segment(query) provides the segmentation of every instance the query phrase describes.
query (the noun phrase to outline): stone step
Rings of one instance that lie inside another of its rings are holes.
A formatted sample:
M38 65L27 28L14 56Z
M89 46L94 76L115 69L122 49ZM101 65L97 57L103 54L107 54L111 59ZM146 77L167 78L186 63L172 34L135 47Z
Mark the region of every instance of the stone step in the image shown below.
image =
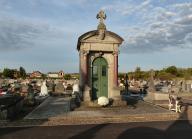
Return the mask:
M94 124L113 123L122 123L139 122L143 122L162 121L170 121L177 120L179 117L179 115L175 113L167 114L159 114L155 113L157 114L140 114L126 115L122 116L122 115L117 116L113 116L109 117L110 116L106 116L100 117L102 116L96 117L59 117L46 119L32 120L23 120L15 122L0 122L0 126L3 127L17 127L36 126L48 126L67 125L75 125L90 124Z

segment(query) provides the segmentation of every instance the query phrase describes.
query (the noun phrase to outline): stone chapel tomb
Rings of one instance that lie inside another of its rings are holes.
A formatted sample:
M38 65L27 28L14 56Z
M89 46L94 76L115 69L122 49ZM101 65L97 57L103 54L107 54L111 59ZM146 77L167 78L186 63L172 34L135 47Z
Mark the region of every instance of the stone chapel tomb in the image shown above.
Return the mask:
M107 30L105 23L104 25L104 21L106 18L106 14L102 10L96 15L97 19L99 19L99 23L97 27L97 30L93 30L86 33L80 36L78 40L77 49L79 53L79 59L80 79L79 83L80 87L80 91L82 94L84 103L89 104L94 102L98 100L98 98L104 96L108 98L113 100L113 102L117 102L121 101L120 92L118 88L118 61L119 47L122 43L124 39L115 33Z

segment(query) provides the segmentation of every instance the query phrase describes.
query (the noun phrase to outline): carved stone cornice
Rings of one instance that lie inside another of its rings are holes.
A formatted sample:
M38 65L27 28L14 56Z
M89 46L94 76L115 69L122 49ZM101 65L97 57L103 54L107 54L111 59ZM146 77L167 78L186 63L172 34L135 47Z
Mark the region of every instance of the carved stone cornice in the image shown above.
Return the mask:
M78 53L81 53L79 54L85 56L90 53L89 52L88 50L87 50L82 50Z
M113 53L111 53L115 56L118 56L119 52L120 51L113 51Z
M103 54L103 52L97 52L96 54L95 52L95 57L101 57Z

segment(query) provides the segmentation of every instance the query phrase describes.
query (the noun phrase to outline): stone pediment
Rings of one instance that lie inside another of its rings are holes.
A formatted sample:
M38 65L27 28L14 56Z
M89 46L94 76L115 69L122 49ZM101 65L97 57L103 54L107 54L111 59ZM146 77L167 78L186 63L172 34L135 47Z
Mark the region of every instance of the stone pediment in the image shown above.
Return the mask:
M106 43L111 44L121 44L123 42L123 38L122 38L118 35L117 34L110 31L105 31L105 35L104 39L100 39L98 34L98 30L92 30L94 31L90 31L82 35L78 38L77 50L79 50L81 45L81 43L98 43L102 44L103 43L108 44Z

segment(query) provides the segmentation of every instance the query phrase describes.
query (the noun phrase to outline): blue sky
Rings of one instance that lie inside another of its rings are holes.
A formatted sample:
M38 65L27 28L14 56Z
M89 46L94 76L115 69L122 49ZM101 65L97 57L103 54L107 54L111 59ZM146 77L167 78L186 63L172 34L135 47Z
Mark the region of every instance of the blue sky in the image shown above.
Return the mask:
M138 66L145 70L151 69L152 68L157 69L173 65L180 67L192 67L192 4L191 0L105 0L107 1L101 0L0 0L0 70L5 67L12 68L18 68L22 66L29 72L36 70L43 72L64 70L66 72L79 72L78 54L76 47L78 37L85 32L96 29L98 22L96 18L96 15L100 9L106 10L107 18L105 22L108 30L112 31L122 36L125 40L120 49L119 62L119 72L133 71Z

